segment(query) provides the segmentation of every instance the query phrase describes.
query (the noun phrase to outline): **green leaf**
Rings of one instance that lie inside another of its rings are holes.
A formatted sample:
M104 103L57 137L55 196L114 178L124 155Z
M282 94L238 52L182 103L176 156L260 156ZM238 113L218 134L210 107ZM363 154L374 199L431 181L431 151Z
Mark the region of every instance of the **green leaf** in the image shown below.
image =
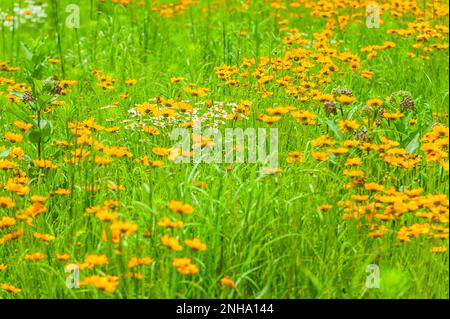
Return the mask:
M15 91L11 91L10 93L15 96L21 99L22 99L24 94L23 92Z
M34 129L30 131L28 135L28 138L30 142L35 144L39 143L42 137L41 133L39 129Z
M43 138L48 139L50 138L54 131L52 123L50 121L46 121L46 122L45 126L41 126L41 134Z
M352 119L353 115L358 111L359 106L358 105L354 107L349 111L347 118L349 119Z
M0 158L4 158L8 156L11 150L12 149L7 149L0 152Z
M327 119L325 120L330 129L333 131L338 139L339 140L343 140L344 137L342 133L339 128L335 122L329 119Z
M420 133L417 133L410 143L406 146L406 148L407 152L411 154L412 153L420 146L419 137L420 137Z
M33 79L34 88L36 93L37 93L38 96L39 94L38 100L40 96L43 89L44 85L42 81L37 79Z
M22 42L21 41L21 46L24 51L26 59L31 62L32 60L34 55L33 54L30 49L29 49L27 45L26 45Z

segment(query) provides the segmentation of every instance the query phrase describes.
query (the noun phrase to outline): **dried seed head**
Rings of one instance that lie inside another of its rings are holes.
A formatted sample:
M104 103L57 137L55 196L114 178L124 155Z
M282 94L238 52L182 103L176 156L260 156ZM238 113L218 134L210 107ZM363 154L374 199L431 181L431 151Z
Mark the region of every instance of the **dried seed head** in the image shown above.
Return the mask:
M361 129L360 129L353 131L353 134L354 138L360 141L365 142L370 141L370 139L367 135L367 129L363 128Z
M331 101L327 101L325 102L324 103L325 113L328 115L333 114L337 114L337 110L335 102Z
M415 109L415 104L414 100L410 97L405 97L400 103L402 107L403 108L407 110L411 110Z
M27 103L33 101L34 101L34 99L33 95L29 92L25 92L22 97L22 102Z
M349 97L353 97L353 92L350 90L346 89L342 89L340 93Z
M62 87L60 86L60 82L55 82L55 86L52 92L52 93L56 95L60 95L62 92Z
M365 115L372 115L375 109L373 106L365 105L361 110L362 114Z

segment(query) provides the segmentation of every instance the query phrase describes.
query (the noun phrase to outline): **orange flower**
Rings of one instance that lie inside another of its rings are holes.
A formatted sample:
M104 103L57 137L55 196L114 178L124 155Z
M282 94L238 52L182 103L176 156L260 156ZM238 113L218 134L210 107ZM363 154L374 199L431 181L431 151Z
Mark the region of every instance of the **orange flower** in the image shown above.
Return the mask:
M48 160L33 160L33 163L38 167L42 169L47 169L58 168L59 166L52 163L52 161Z
M29 261L39 261L44 259L45 257L46 259L46 254L37 252L39 253L27 254L23 258Z
M6 132L4 135L5 139L13 143L23 142L23 136L20 134L15 134L11 132Z
M70 255L66 254L60 254L56 253L55 256L57 260L62 261L66 261L70 259Z
M15 205L14 200L13 202L12 198L6 197L0 197L0 207L7 208L13 208Z
M112 233L118 235L123 233L126 237L127 236L137 231L138 227L138 225L131 222L115 221L110 225L110 228L112 232Z
M54 236L47 234L42 234L35 232L34 231L33 237L37 239L40 239L44 241L52 241L56 238Z
M21 292L21 289L16 287L15 286L4 283L0 283L0 288L8 292L10 292L14 294L17 294Z
M200 251L203 251L207 249L207 245L202 242L201 241L199 238L195 238L191 240L185 240L184 242L189 248Z
M104 276L92 275L94 276L89 276L84 278L79 284L80 284L80 286L88 285L92 285L97 288L106 292L111 293L115 292L119 284L119 277L117 276Z
M327 161L329 158L328 154L325 152L312 152L311 154L313 158L314 158L319 161Z
M160 237L160 239L163 245L175 251L179 251L183 250L183 247L181 246L176 238L168 236L169 235L164 235Z
M5 216L7 217L2 217L0 220L0 229L10 227L16 225L16 220L13 218L9 217Z
M346 132L356 130L359 126L359 124L354 120L340 120L339 122L338 120L338 125L342 132Z
M168 208L173 211L178 213L185 214L192 214L194 210L192 206L189 204L184 203L180 201L172 200L168 203Z
M173 221L169 218L165 217L158 221L157 225L162 227L173 228L183 228L184 224L182 221Z
M17 121L13 123L15 124L14 125L18 128L23 131L27 131L32 128L33 124L29 123L26 123L21 121Z
M236 285L234 281L228 276L226 275L220 279L220 285L233 288L236 288Z
M176 268L178 272L184 275L195 274L197 274L199 271L198 267L194 264L193 265L190 258L174 258L172 262L172 265Z
M128 264L128 268L131 268L129 269L142 265L149 265L153 263L153 259L149 257L137 258L139 257L133 257L129 260Z

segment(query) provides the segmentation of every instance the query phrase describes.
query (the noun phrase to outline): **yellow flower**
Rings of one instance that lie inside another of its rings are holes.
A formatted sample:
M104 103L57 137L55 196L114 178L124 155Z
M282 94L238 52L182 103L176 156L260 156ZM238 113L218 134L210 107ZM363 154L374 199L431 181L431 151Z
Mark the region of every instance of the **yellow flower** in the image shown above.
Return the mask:
M191 240L185 240L184 242L189 248L200 251L203 251L207 249L207 245L202 242L201 241L199 238L195 238Z
M107 256L103 254L99 255L95 254L90 254L85 257L84 262L79 265L79 267L81 270L86 268L91 269L96 266L107 265L109 262Z
M333 154L337 155L341 155L347 153L349 150L348 149L344 147L339 147L341 148L331 148L327 150L327 152Z
M444 246L440 247L435 247L437 246L431 248L431 252L440 253L446 252L448 249L448 248Z
M351 198L358 202L362 202L368 200L369 196L367 195L352 195Z
M47 169L58 168L58 165L53 164L52 161L48 160L33 160L34 165L42 169Z
M20 134L15 134L11 132L6 132L4 135L5 139L13 143L23 142L23 136Z
M24 153L23 149L19 147L13 146L10 151L9 153L9 157L13 158L17 158L19 160L23 159Z
M233 288L236 288L236 285L234 281L228 276L226 275L220 279L220 285Z
M32 261L39 261L45 258L46 258L46 254L42 253L35 253L31 254L26 254L24 257L25 260Z
M328 204L324 204L320 206L319 205L319 209L322 211L325 211L330 209L334 206Z
M55 64L59 64L62 62L58 59L49 58L48 61L50 63Z
M52 191L52 195L56 195L63 196L69 195L71 193L70 190L62 188L60 188L56 189L53 193Z
M136 232L138 228L138 225L131 222L115 221L110 225L110 228L113 234L117 234L118 235L122 233L126 236L130 235L132 233Z
M302 163L303 161L303 153L295 151L293 152L288 153L288 156L286 160L287 162L292 164L293 163L297 163L295 162Z
M168 203L168 208L173 211L178 213L185 214L192 214L194 210L192 206L189 204L184 203L180 201L172 200Z
M167 148L155 147L153 149L152 147L152 152L157 155L160 156L166 156L170 155L171 149Z
M360 158L358 157L354 157L352 158L348 158L344 165L345 166L357 166L361 165L362 162Z
M119 284L119 277L117 276L106 276L92 275L94 276L89 276L84 278L79 284L80 284L80 286L88 285L92 285L97 288L106 292L111 293L115 292Z
M131 80L126 80L125 83L130 86L132 86L136 84L137 82L137 80L133 79L129 79Z
M355 101L356 99L357 98L353 96L341 95L337 97L336 100L337 101L343 104L349 104Z
M170 80L172 83L176 83L180 82L184 80L184 77L174 77L170 78Z
M0 283L0 288L8 292L10 292L14 294L17 294L21 292L21 289L16 287L15 286L4 283Z
M15 162L7 160L1 159L0 160L0 168L1 170L5 170L10 169L17 168L18 166Z
M325 146L331 146L335 144L335 141L331 138L329 136L323 135L318 138L314 139L311 143L312 145L316 147Z
M8 217L7 216L0 219L0 229L10 227L15 225L16 224L16 220L14 218Z
M379 99L375 99L377 98L373 99L370 99L366 101L366 105L371 106L381 106L383 104L383 100Z
M55 256L57 260L62 261L66 261L70 259L70 255L68 254L60 254L56 253Z
M159 135L160 133L160 132L156 127L150 126L143 126L142 128L144 131L145 132L151 135L156 136L154 135Z
M165 217L158 221L157 225L162 227L173 228L183 228L184 224L182 221L173 221L169 218L167 217Z
M351 148L359 145L360 143L360 141L356 140L346 140L341 143L341 145L344 147Z
M34 195L32 195L31 198L31 202L34 203L42 203L42 204L46 202L48 198L44 196Z
M368 236L371 237L380 237L387 233L388 231L387 227L383 225L379 226L378 225L378 229L374 231L370 232L369 232Z
M364 177L364 172L359 170L352 171L350 170L344 170L343 173L345 176L353 177L357 177L362 178Z
M355 130L360 127L356 120L350 120L346 119L348 120L340 120L338 121L338 125L341 131L345 133L346 132Z
M262 121L268 124L272 124L280 120L282 118L279 116L268 116L264 114L259 114L257 117L257 119Z
M13 123L15 124L14 125L18 128L23 131L27 131L32 128L33 124L29 123L26 123L21 121L17 121Z
M372 71L368 70L365 70L361 71L361 77L364 78L369 79L369 80L373 78L374 73Z
M311 154L313 158L314 158L319 161L327 161L329 158L328 154L325 152L312 152Z
M35 232L34 231L33 237L37 239L40 239L44 241L52 241L56 238L54 236L47 234L42 234Z
M169 235L164 235L160 237L160 239L163 245L175 251L179 251L183 250L183 247L181 246L176 238L168 236Z
M394 112L396 113L391 113L385 112L383 113L383 117L390 120L393 120L404 117L404 114L398 111Z
M197 274L199 271L198 267L194 264L192 264L192 262L190 258L173 258L172 263L172 265L176 268L178 272L184 275L195 274Z
M17 239L23 235L23 229L19 229L19 230L15 232L9 233L6 234L1 237L0 238L0 245L5 243L6 242L11 241L9 240Z
M149 257L137 258L139 257L133 257L129 260L128 264L128 268L131 268L129 269L142 265L149 265L153 263L153 259Z
M0 197L0 207L7 208L12 208L16 205L15 204L12 198L6 197Z

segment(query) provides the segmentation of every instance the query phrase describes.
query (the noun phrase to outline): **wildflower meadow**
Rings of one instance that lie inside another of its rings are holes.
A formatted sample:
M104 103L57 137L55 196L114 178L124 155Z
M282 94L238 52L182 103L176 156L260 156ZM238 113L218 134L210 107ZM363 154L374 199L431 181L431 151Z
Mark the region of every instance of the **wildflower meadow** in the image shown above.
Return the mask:
M0 299L68 298L171 298L272 299L353 298L449 298L449 127L449 2L438 0L0 0Z

